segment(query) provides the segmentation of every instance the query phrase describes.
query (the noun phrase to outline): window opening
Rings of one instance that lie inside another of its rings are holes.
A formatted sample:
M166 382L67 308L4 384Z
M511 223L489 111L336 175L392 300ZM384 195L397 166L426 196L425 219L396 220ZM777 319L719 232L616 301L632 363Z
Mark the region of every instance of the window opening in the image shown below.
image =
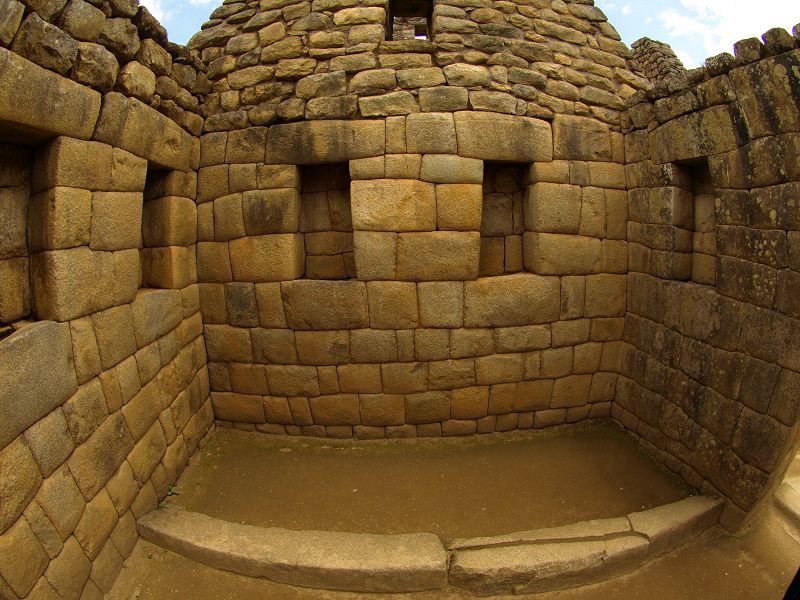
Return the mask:
M388 40L432 40L432 0L427 0L390 0L388 27Z

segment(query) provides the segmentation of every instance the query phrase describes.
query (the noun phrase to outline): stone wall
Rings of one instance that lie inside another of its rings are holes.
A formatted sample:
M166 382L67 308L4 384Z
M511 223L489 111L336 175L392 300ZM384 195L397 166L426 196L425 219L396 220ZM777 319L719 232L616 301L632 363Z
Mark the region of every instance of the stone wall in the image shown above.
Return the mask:
M456 435L545 426L608 415L614 392L625 310L627 201L624 189L623 136L597 120L572 116L556 117L553 124L525 117L486 113L457 112L396 116L383 120L306 122L203 135L198 191L198 273L215 417L220 424L281 434L363 438ZM336 282L332 272L321 273L311 260L320 242L326 240L328 256L342 256ZM494 260L482 240L500 240L500 271L480 277L481 261ZM347 250L352 250L355 273L348 271ZM499 218L494 204L506 204ZM514 259L505 264L506 245ZM350 164L348 172L330 164Z
M213 423L196 272L196 172L200 143L189 131L201 127L202 118L182 120L152 98L140 98L125 86L126 74L146 66L129 60L118 73L110 35L121 22L140 52L158 53L151 38L140 42L133 24L113 11L136 10L117 3L94 6L74 0L67 4L39 3L43 17L12 0L0 3L0 41L13 49L0 48L0 137L16 144L2 146L0 177L0 270L4 287L0 294L0 563L0 598L97 597L108 591L137 539L135 519L158 506ZM91 69L114 66L109 86L82 79L91 56L103 60ZM187 72L161 48L169 73ZM141 100L156 103L165 116ZM106 33L86 32L96 26Z
M632 62L638 70L642 72L647 78L654 82L661 81L673 76L682 74L685 70L683 65L669 45L659 41L648 38L641 38L632 44Z
M387 1L318 0L300 5L288 0L230 2L214 11L202 30L189 43L190 48L201 50L212 89L201 106L206 132L230 130L296 120L370 118L426 112L449 112L469 109L544 118L559 114L587 115L617 127L626 99L648 82L631 71L627 61L629 52L601 11L588 2L539 0L521 3L484 0L433 2L432 40L387 40Z
M685 78L670 95L662 86L630 108L626 120L626 171L630 197L628 303L620 377L611 414L640 437L644 445L692 485L728 498L722 523L734 528L781 476L796 444L800 409L798 401L800 312L797 305L798 193L800 182L800 51L796 50L800 32L796 27L794 37L783 30L769 30L761 41L754 38L736 43L736 56L722 55L709 59L692 84ZM712 190L716 202L712 214L708 192Z

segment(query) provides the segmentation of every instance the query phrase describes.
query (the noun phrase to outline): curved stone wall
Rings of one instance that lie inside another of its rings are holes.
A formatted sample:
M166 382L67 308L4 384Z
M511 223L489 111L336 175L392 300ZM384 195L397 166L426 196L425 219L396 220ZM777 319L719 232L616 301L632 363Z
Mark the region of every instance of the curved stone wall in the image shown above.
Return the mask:
M592 117L616 127L626 99L648 82L632 72L627 60L629 52L600 10L588 3L542 0L522 3L481 0L434 1L428 39L387 40L387 1L379 0L355 3L348 0L319 0L305 5L283 0L264 2L236 2L220 6L188 46L201 51L213 89L202 105L206 132L238 129L296 120L370 118L426 112L485 111L550 119L555 114L573 114Z

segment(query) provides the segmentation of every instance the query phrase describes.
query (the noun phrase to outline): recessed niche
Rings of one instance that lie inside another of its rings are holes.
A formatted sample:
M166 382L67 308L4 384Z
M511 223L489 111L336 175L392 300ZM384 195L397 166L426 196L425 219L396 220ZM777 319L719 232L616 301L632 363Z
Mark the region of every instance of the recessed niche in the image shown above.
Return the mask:
M481 228L480 277L493 276L523 271L522 235L524 231L523 199L525 188L525 165L486 163L484 167L483 198Z
M325 165L303 166L301 173L301 202L300 231L304 234L305 256L305 278L332 280L355 278L355 269L353 247L353 229L351 213L349 168L347 163L338 163Z

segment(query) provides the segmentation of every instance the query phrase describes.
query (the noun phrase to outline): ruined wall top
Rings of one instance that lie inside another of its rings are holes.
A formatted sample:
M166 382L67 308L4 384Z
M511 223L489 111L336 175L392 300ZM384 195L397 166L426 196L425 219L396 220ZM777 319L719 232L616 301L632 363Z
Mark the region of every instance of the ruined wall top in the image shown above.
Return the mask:
M136 0L1 0L0 5L0 46L42 67L103 94L114 91L138 100L162 113L193 135L200 135L204 119L198 114L201 95L210 90L197 53L193 53L183 46L169 42L166 29Z
M685 67L668 44L645 37L634 42L632 46L632 60L635 66L649 79L655 81L662 80L685 71Z
M381 0L315 0L301 3L288 0L265 0L245 2L225 2L187 45L200 52L213 88L201 109L206 119L205 132L222 131L303 119L372 118L432 111L480 110L550 119L555 113L591 116L617 128L626 99L649 84L634 72L629 63L629 51L601 11L589 0L527 0L518 2L485 0L445 0L428 3L428 16L402 19L410 3Z

